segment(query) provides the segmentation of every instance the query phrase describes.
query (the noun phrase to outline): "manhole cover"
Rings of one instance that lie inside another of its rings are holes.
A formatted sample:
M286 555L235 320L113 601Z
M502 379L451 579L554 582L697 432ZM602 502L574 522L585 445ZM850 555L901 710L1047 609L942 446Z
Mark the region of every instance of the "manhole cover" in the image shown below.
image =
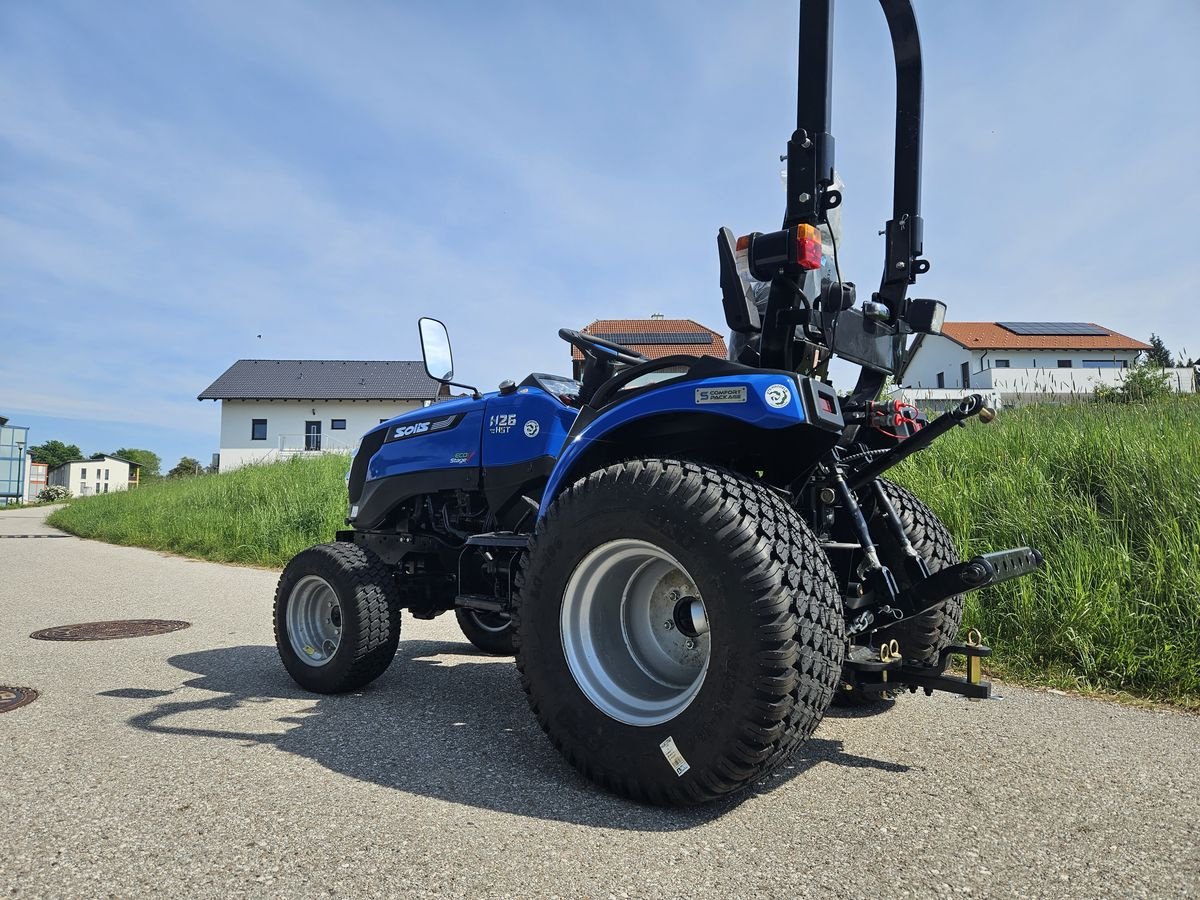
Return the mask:
M155 635L181 630L191 626L188 622L174 620L136 619L95 622L58 626L37 631L29 636L34 639L56 641L93 641Z
M37 698L38 692L32 688L6 686L0 685L0 713L9 711L31 703Z

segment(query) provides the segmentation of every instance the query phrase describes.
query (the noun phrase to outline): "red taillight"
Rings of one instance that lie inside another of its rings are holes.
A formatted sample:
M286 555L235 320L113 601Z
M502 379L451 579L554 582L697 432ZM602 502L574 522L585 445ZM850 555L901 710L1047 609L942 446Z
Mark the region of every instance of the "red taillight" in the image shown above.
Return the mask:
M822 246L820 233L817 227L806 224L801 224L796 227L796 264L801 268L811 270L820 269L822 260Z

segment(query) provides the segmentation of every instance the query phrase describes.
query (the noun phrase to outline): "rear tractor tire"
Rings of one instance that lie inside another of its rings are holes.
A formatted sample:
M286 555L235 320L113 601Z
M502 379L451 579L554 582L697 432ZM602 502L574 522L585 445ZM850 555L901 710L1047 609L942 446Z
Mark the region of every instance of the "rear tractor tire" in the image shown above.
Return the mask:
M465 637L478 649L488 654L500 656L510 656L514 655L513 640L513 628L511 619L507 614L500 612L489 612L463 608L459 608L455 610L458 623Z
M909 491L880 478L880 484L901 519L905 533L917 552L924 560L931 574L960 561L950 533L929 507ZM902 621L885 632L888 638L897 640L902 654L908 660L926 664L936 663L941 650L956 639L961 626L965 597L959 594L947 598L939 605L919 616ZM904 574L902 551L889 536L878 544L882 561L891 568L902 588L909 586Z
M626 461L589 474L556 497L537 528L518 580L513 612L517 663L532 709L553 743L580 772L606 789L642 802L676 806L708 801L747 786L777 768L817 727L837 686L844 653L844 627L837 585L827 559L808 527L774 490L739 474L710 466L669 459Z
M274 607L274 629L277 649L287 671L303 689L324 694L351 692L376 679L388 668L396 652L401 624L399 601L391 572L372 552L351 543L339 542L314 546L301 552L288 563L278 583Z
M931 574L960 561L951 536L945 526L925 504L909 491L881 478L880 485L899 516L907 537L924 561ZM898 642L902 654L908 661L929 665L936 664L941 650L955 639L960 629L965 597L955 594L924 614L903 621L881 633ZM872 524L872 532L878 535L880 558L891 569L902 589L910 583L905 575L903 553L878 514ZM840 707L866 707L879 706L881 711L895 695L894 691L873 695L861 694L843 680L834 699L834 704Z

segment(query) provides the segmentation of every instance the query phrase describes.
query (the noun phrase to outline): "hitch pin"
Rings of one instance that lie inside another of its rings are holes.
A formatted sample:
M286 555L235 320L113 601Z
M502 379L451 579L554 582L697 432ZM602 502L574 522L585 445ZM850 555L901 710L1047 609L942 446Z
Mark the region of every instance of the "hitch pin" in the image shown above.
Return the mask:
M982 682L982 661L979 656L970 655L966 657L966 683L976 685ZM968 647L979 647L982 643L982 637L979 631L973 628L968 632L967 643Z

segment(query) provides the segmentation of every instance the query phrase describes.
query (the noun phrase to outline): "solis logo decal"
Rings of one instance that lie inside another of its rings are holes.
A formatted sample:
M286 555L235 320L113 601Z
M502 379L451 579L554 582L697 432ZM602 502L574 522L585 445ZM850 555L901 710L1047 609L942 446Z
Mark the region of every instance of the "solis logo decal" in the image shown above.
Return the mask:
M409 425L404 425L396 427L393 433L393 439L399 439L423 434L429 431L431 426L431 422L422 422Z

